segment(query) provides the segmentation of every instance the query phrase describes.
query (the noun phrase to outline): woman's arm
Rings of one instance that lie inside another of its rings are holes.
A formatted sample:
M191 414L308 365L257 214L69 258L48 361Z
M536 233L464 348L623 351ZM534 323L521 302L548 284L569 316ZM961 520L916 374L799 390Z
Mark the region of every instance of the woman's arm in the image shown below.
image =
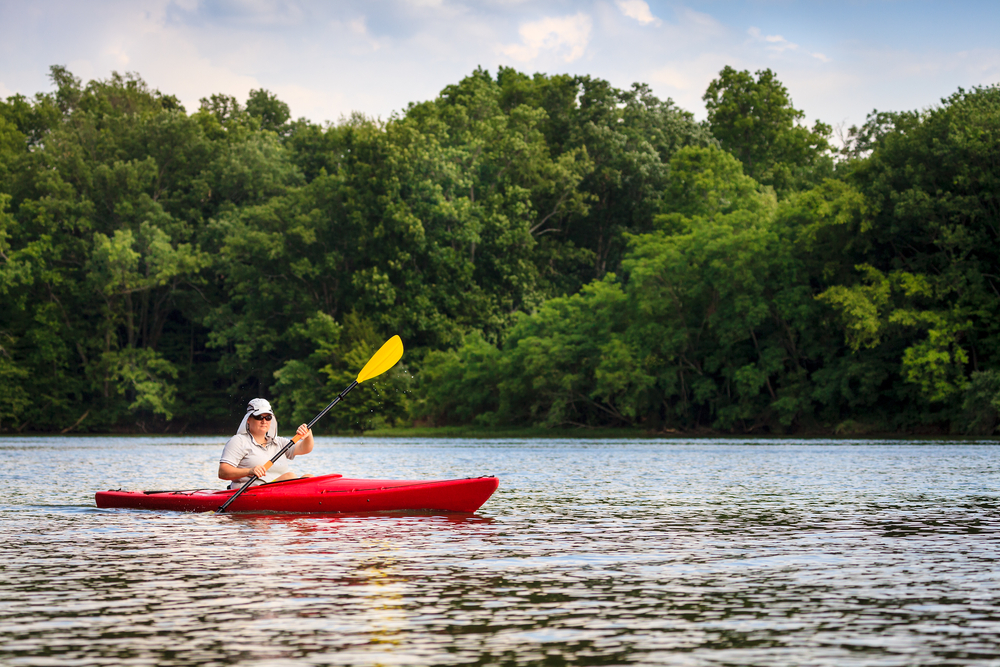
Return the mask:
M302 424L298 428L296 432L301 438L297 443L295 447L295 455L308 454L313 450L314 445L313 434L306 424Z
M266 474L267 470L261 465L251 468L238 468L228 463L220 462L218 473L218 477L223 480L234 480L254 475L262 479Z

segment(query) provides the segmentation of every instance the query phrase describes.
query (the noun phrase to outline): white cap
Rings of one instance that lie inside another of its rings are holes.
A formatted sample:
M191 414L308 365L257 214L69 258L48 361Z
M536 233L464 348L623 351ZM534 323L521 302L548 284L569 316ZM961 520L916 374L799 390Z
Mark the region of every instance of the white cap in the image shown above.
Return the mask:
M266 399L260 398L255 398L250 401L247 407L247 412L253 416L259 416L265 414L273 414L273 410L270 404Z

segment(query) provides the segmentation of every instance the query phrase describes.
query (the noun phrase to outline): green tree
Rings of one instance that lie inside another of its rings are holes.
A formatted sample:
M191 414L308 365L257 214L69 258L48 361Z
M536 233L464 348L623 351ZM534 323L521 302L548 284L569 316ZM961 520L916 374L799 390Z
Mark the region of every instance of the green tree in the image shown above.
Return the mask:
M275 374L276 410L290 418L292 424L306 423L317 414L337 395L356 379L358 373L384 342L371 323L354 313L348 313L342 327L329 315L319 312L312 317L291 327L290 337L300 339L314 349L308 356L287 361ZM319 432L361 432L375 428L395 425L407 415L410 377L403 362L383 375L364 383L318 425Z
M497 347L485 340L479 331L468 334L456 350L432 350L423 360L419 383L415 391L418 398L412 402L411 414L418 420L425 420L436 426L474 422L489 424L496 421L499 407L499 384L502 380L501 353Z
M289 129L287 123L291 116L289 107L274 94L264 89L251 90L246 105L246 112L252 118L258 119L261 129L272 131L280 135L286 134Z
M28 428L106 428L128 418L140 423L181 415L192 418L192 408L175 402L180 367L192 371L194 338L202 334L200 309L206 293L208 257L198 246L205 215L212 208L201 204L210 188L201 173L210 150L196 120L188 118L173 98L150 89L137 75L117 76L83 85L63 68L54 68L55 93L39 97L27 111L20 100L7 107L24 127L55 106L62 120L49 126L33 150L18 157L22 181L13 188L6 257L0 271L9 308L0 316L0 328L15 340L9 351L16 366L31 370L23 386L36 399L23 413ZM182 385L203 384L191 397L212 391L189 372Z
M805 113L794 108L787 91L770 69L757 71L756 78L748 71L738 71L727 65L709 85L704 96L711 131L725 149L731 151L743 164L745 173L758 182L774 187L781 195L817 182L832 171L828 140L832 128L818 121L811 130L799 124Z
M574 245L591 250L594 254L593 276L599 278L607 272L617 272L627 244L626 235L649 232L653 229L653 219L664 207L662 195L667 183L669 161L678 148L688 145L706 145L711 139L694 121L690 113L677 109L670 100L662 101L653 96L646 85L637 84L627 91L615 89L603 80L582 78L579 104L569 145L584 147L595 166L581 186L593 199L587 216L573 225L566 236Z
M990 87L958 92L922 114L872 114L857 136L870 138L871 156L852 165L851 177L867 198L868 213L861 236L866 246L854 277L825 296L838 308L849 339L852 331L867 330L865 344L877 351L890 351L919 411L917 418L925 422L950 423L962 430L961 406L969 391L982 393L980 385L970 385L971 374L995 370L1000 349L996 268L1000 258L995 251L998 225L1000 172L993 157L1000 148L1000 88Z

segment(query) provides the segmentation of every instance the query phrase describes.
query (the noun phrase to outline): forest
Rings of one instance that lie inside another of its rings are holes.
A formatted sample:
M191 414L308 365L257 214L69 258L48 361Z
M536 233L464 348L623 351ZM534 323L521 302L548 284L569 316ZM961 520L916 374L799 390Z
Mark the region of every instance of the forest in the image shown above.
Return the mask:
M246 100L214 93L191 112L132 72L84 83L64 67L53 66L52 91L0 100L0 433L226 433L235 427L250 397L271 399L285 430L312 417L341 391L385 339L399 333L408 349L400 366L345 401L316 427L323 434L396 427L623 429L666 434L994 434L1000 417L1000 87L963 89L920 110L873 111L864 123L838 132L820 121L809 127L775 72L723 69L703 94L708 116L703 122L641 83L621 90L596 77L478 70L384 120L356 113L333 124L292 119L288 105L266 90L251 90Z

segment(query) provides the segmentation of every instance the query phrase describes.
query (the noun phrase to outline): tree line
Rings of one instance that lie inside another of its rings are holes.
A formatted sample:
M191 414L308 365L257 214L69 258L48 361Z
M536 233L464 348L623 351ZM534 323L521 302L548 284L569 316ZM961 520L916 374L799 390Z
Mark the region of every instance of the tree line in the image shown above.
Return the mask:
M570 427L629 426L656 432L809 433L995 433L1000 409L1000 88L977 86L920 111L874 112L833 147L830 125L808 125L774 72L723 69L704 94L708 117L703 123L640 83L624 91L594 77L477 70L436 96L382 120L356 113L332 125L292 119L287 105L267 90L253 90L245 101L212 94L193 112L131 73L84 83L63 67L51 68L53 91L0 102L0 432L226 431L254 395L271 398L281 418L304 422L338 394L384 339L398 332L408 347L403 365L324 419L327 432L407 424Z

